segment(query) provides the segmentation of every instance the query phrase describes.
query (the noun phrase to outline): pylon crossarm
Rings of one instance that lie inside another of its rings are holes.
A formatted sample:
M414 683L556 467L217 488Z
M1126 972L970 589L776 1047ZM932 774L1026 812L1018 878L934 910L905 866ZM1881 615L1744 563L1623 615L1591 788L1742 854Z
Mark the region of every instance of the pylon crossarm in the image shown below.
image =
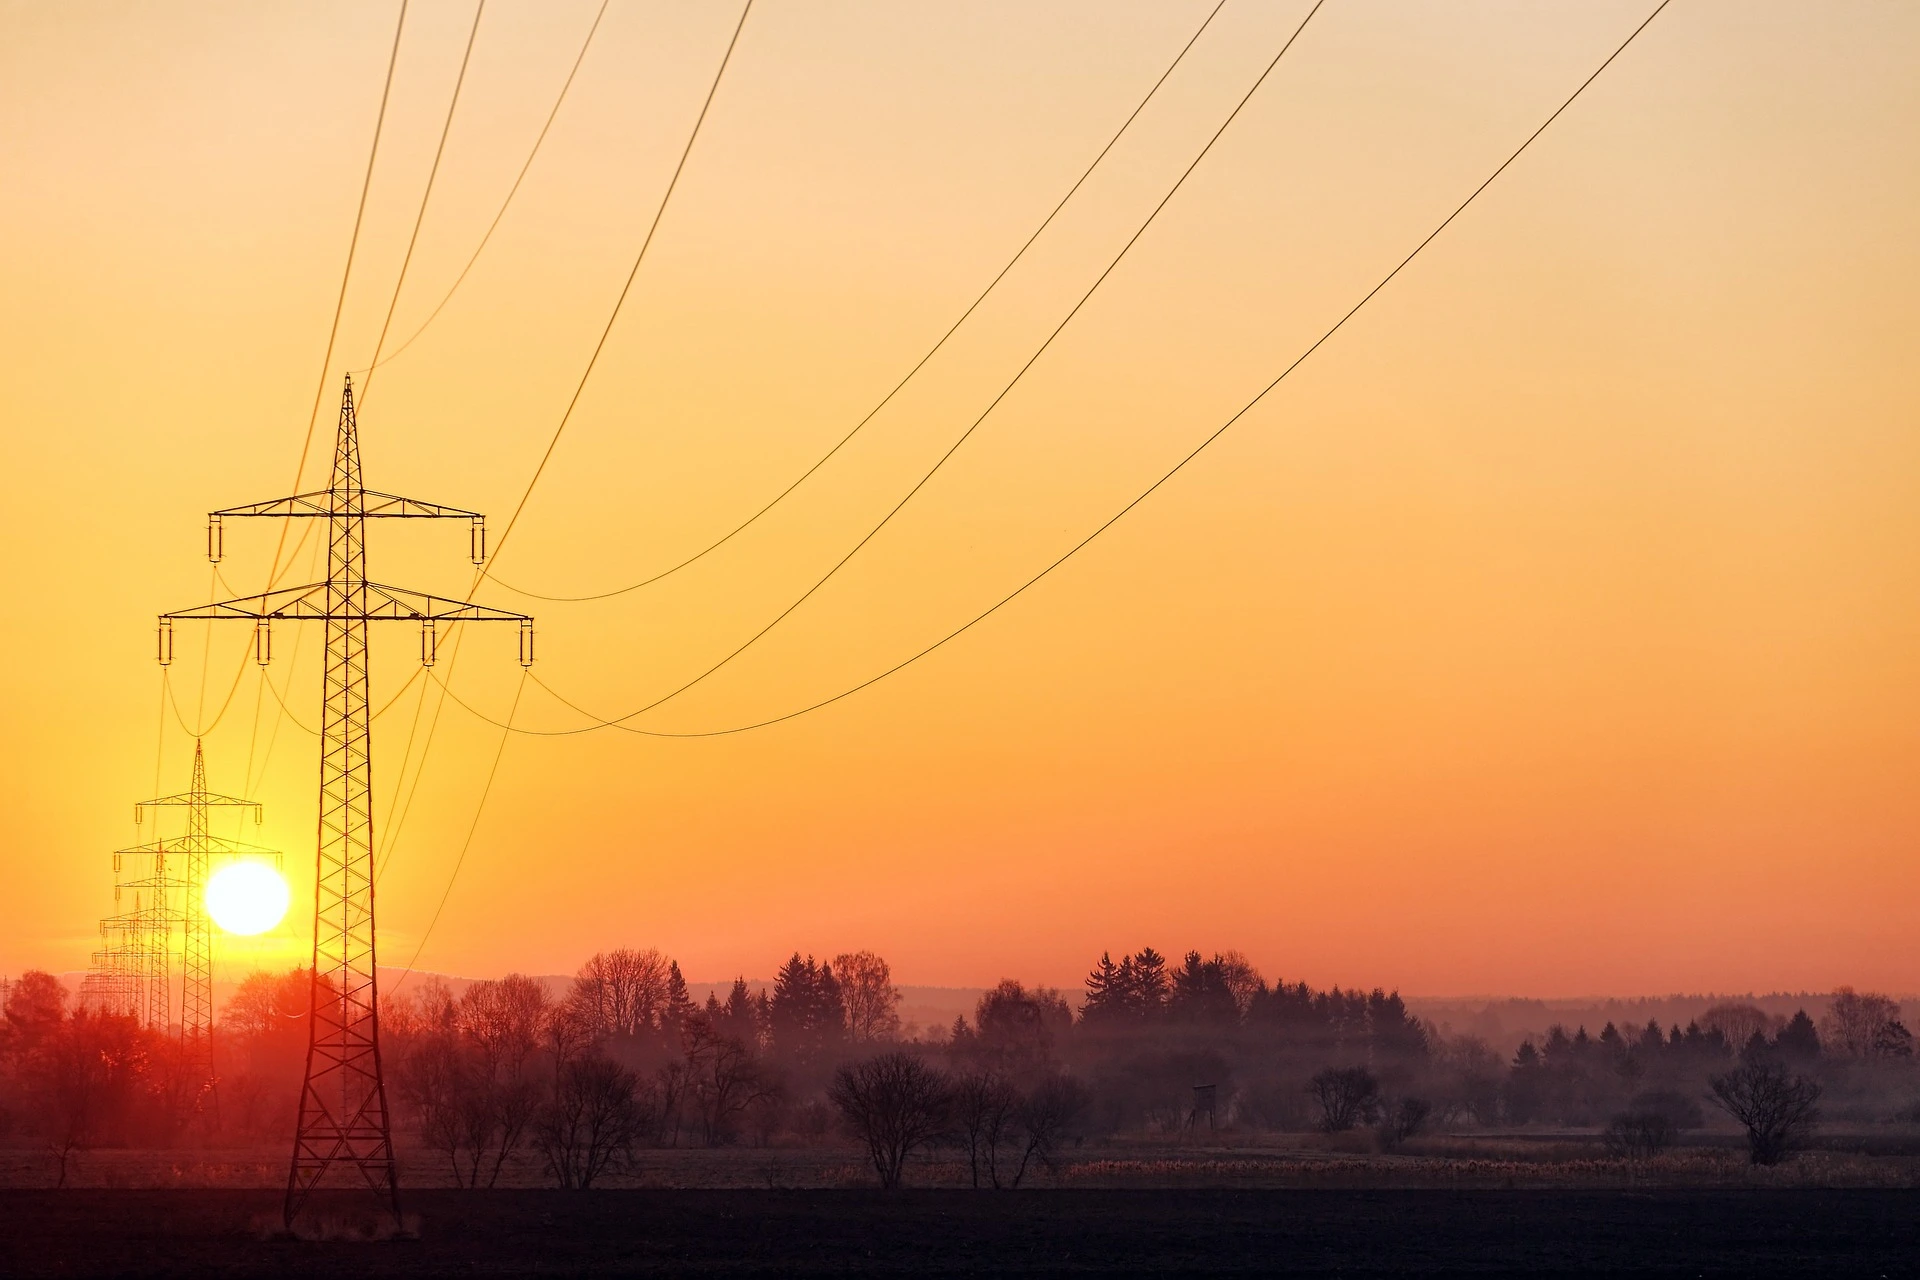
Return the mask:
M203 851L214 856L279 856L281 851L224 837L209 835L198 837L187 835L156 840L117 850L120 855L142 855L182 853ZM195 841L201 842L196 848Z
M188 792L136 802L136 808L179 807L189 807L197 804L207 807L239 807L260 809L260 803L252 800L213 793L194 793Z
M481 513L370 490L358 490L352 496L358 505L349 505L349 496L329 489L210 512L210 518L283 517L324 517L350 514L371 518L483 520Z
M235 619L266 620L401 621L426 622L530 622L530 616L451 598L368 582L364 584L365 607L350 611L329 611L327 583L292 587L162 614L162 620Z

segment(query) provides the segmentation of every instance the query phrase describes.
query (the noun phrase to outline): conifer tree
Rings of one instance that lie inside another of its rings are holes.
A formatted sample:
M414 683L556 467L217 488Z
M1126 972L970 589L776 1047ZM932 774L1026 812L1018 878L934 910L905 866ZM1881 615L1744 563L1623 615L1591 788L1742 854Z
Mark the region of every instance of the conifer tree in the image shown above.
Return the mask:
M1168 1001L1170 984L1166 971L1166 959L1151 947L1145 947L1133 956L1135 998L1133 1002L1140 1013L1150 1020L1164 1011Z

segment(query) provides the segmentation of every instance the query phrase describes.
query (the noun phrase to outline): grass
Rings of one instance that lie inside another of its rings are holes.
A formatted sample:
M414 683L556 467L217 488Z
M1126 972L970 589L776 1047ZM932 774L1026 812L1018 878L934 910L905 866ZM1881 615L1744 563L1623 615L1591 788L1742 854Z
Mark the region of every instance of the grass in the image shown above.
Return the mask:
M1033 1186L1104 1188L1543 1188L1747 1188L1770 1187L1901 1188L1920 1186L1920 1156L1911 1142L1890 1142L1876 1134L1826 1133L1821 1145L1769 1170L1750 1166L1736 1135L1705 1133L1648 1160L1609 1158L1593 1133L1440 1133L1412 1139L1390 1154L1377 1150L1372 1134L1218 1134L1190 1144L1136 1136L1089 1142L1063 1152L1053 1167L1029 1174ZM629 1169L607 1180L607 1187L641 1189L847 1189L868 1186L873 1177L861 1154L850 1146L778 1147L642 1149ZM77 1153L71 1162L67 1184L77 1189L153 1189L280 1188L286 1176L286 1150L279 1143L203 1150L99 1150ZM0 1148L0 1188L48 1188L58 1175L53 1158L39 1149ZM916 1156L907 1178L913 1186L963 1188L971 1184L965 1160L950 1150ZM424 1188L453 1186L441 1156L403 1144L400 1155L403 1185ZM522 1152L503 1170L500 1187L528 1189L548 1185L537 1156Z

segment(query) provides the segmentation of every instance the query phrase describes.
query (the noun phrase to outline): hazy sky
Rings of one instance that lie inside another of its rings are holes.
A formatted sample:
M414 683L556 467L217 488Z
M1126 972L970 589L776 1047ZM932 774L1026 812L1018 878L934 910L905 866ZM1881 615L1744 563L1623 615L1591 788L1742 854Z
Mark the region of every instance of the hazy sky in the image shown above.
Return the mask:
M1920 402L1913 351L1920 347L1920 6L1677 0L1564 118L1386 292L1192 467L1041 587L933 657L832 708L750 735L680 742L610 732L513 740L423 965L468 974L568 970L596 947L660 946L697 979L769 972L786 951L880 950L907 982L1075 981L1102 948L1241 948L1269 975L1446 994L1920 986ZM84 967L135 799L184 787L192 740L161 704L153 616L209 597L203 513L288 492L313 398L393 34L393 4L160 4L0 3L0 366L7 390L0 710L12 798L0 820L0 969ZM1201 22L1207 3L760 3L600 364L497 569L508 583L561 595L611 589L671 566L758 509L873 406L1019 246ZM830 585L724 672L636 724L694 731L784 713L867 678L977 613L1125 503L1297 356L1531 132L1652 5L1332 0L1100 293L940 474ZM418 343L373 377L362 419L368 486L508 516L559 420L676 160L739 10L615 0L542 152L473 274ZM889 409L773 515L691 570L608 603L532 605L495 586L482 599L539 615L541 678L600 713L623 713L681 684L768 621L854 543L980 412L1137 226L1300 20L1305 4L1230 0L1185 65L995 297ZM467 259L531 145L597 5L491 0L395 322L411 334ZM205 738L215 788L254 788L308 911L318 752L246 664L247 628L180 625L173 693ZM372 356L444 116L472 7L424 0L411 7L328 393ZM384 962L410 957L459 857L500 734L448 704L380 891ZM463 529L384 525L372 531L372 578L459 594L469 582ZM452 679L464 698L503 717L520 678L510 629L469 635ZM438 694L416 680L375 729L381 842L420 696L416 764ZM320 640L282 629L270 675L306 724L317 724ZM260 589L276 530L231 524L223 573L237 592ZM378 632L373 699L383 706L416 669L413 632ZM565 729L581 719L529 685L522 722ZM297 952L290 930L227 965Z

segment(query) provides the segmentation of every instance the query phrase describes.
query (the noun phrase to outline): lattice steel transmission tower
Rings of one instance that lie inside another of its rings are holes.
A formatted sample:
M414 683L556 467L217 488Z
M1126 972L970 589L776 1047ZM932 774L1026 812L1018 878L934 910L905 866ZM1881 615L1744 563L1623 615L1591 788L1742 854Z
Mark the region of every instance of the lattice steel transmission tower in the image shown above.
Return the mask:
M440 624L489 621L518 623L522 665L532 664L532 619L525 615L372 582L366 576L365 521L371 518L464 520L469 522L471 557L477 567L485 558L484 518L478 513L368 490L364 487L351 378L344 387L328 489L210 513L208 555L217 563L223 551L222 520L243 517L316 518L328 522L328 576L324 582L274 590L161 616L158 637L160 661L171 661L173 619L244 618L255 622L255 657L263 666L271 659L271 624L277 620L323 621L326 637L313 958L310 992L309 1045L284 1211L289 1227L308 1198L335 1166L353 1166L371 1188L387 1197L398 1223L399 1199L378 1033L367 624L377 621L415 621L421 625L421 661L431 666Z
M102 918L99 925L100 935L108 944L92 953L90 973L82 980L81 1002L94 1011L127 1016L147 1022L152 981L146 918L136 894L136 911ZM122 887L116 882L116 901Z
M274 850L211 833L210 811L216 809L250 810L257 826L263 818L262 807L255 801L209 792L202 743L196 740L189 790L136 803L135 822L140 825L149 811L183 810L186 818L184 833L169 837L156 831L156 839L118 851L115 865L128 856L148 856L166 883L167 907L173 894L178 894L179 907L169 914L180 925L183 980L180 1028L182 1082L190 1089L196 1108L214 1087L212 1052L213 1006L213 960L211 923L206 910L205 895L213 858L278 857Z
M186 884L162 852L135 858L132 866L127 865L128 853L139 855L143 850L120 850L114 855L115 903L120 905L124 892L132 890L134 909L102 919L99 929L110 945L94 957L111 977L107 987L126 992L130 1002L129 1012L148 1027L165 1032L173 1021L171 1004L173 933L182 924L180 903L185 901Z

